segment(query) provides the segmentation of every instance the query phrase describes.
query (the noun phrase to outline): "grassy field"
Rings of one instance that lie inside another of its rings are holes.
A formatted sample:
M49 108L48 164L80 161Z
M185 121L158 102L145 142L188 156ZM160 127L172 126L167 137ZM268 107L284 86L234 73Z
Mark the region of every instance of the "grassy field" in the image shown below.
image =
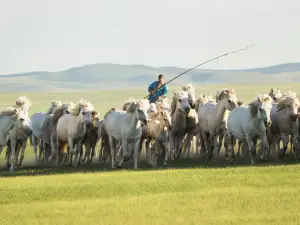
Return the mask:
M89 167L83 166L77 170L72 168L45 168L33 165L33 149L28 145L25 157L25 167L13 174L1 168L0 173L1 178L0 187L0 220L1 224L128 224L252 224L300 224L299 220L300 200L299 193L300 177L298 173L300 166L295 164L292 157L285 159L282 163L274 162L260 162L254 167L248 165L250 160L244 159L238 159L236 164L231 165L222 158L209 168L203 167L203 159L182 160L169 163L168 169L149 169L145 163L141 163L141 169L137 171L128 170L132 167L132 162L125 163L123 170L112 171L109 165L100 165L96 162ZM127 90L67 93L0 93L0 108L11 105L18 96L25 95L30 98L33 104L30 115L38 111L45 111L51 100L72 101L76 102L82 97L91 101L103 117L104 113L112 107L120 107L123 101L130 97L143 98L147 94L143 89ZM234 88L239 99L247 103L256 97L257 93L267 93L271 87L276 88L278 86L248 85L212 85L210 86L196 86L197 94L215 94L216 90L225 87L230 87ZM284 91L290 90L297 91L300 85L294 84L286 84L279 87ZM171 93L179 87L170 87L168 98L171 99ZM0 167L4 163L2 154L0 161Z

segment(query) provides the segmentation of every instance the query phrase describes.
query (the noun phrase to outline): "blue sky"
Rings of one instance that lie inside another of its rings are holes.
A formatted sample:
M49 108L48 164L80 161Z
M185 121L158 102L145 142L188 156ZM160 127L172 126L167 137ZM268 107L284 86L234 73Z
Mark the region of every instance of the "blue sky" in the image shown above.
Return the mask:
M87 64L101 63L142 64L153 66L175 66L188 68L213 57L251 44L256 44L253 48L208 64L203 67L213 69L234 69L266 66L283 63L300 61L300 32L299 28L300 20L300 1L292 0L286 1L270 0L123 0L25 0L0 0L0 74L45 70L50 71L56 71Z

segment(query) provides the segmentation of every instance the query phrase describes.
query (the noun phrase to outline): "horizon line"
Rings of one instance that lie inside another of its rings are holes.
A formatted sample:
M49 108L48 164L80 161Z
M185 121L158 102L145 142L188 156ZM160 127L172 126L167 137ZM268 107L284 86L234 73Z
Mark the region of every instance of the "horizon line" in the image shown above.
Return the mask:
M53 73L65 71L73 69L80 68L97 65L106 65L126 66L130 67L131 66L139 66L148 67L156 69L163 68L169 68L186 69L186 70L190 68L188 68L173 66L154 66L142 64L128 64L110 63L101 62L97 63L86 64L79 66L75 66L64 69L52 71L34 71L22 72L7 74L0 74L0 78L2 76L9 76L21 74L43 73ZM288 62L286 63L274 64L265 66L257 67L244 68L236 69L209 69L199 68L195 68L195 70L217 71L244 71L257 69L261 69L278 66L281 65L296 64L300 63L300 62Z

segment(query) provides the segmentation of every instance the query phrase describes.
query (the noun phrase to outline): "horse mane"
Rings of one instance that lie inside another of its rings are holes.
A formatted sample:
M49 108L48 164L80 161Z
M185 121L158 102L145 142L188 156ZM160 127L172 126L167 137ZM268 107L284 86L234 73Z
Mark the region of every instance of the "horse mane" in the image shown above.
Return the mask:
M111 108L109 111L104 114L104 120L106 118L109 113L116 110L116 108Z
M131 98L125 101L124 102L122 108L123 111L126 111L131 105L134 101L133 98Z
M72 107L71 114L74 116L78 116L80 112L81 109L83 108L88 111L92 111L94 110L94 106L88 101L83 99L80 99L75 105L73 109Z
M216 101L218 102L222 100L226 95L232 94L236 95L235 94L233 89L224 88L222 89L217 91L216 94Z
M251 117L254 118L257 116L258 108L263 102L269 102L271 105L272 101L272 97L267 94L262 94L264 95L259 95L256 100L253 101L248 104L250 112Z
M51 114L53 110L53 109L55 106L58 107L63 104L61 102L61 101L54 100L50 102L51 104L51 105L46 112L46 114Z
M277 111L280 111L289 106L294 102L299 105L299 101L296 96L296 93L295 92L287 91L289 92L285 93L284 97L280 99L277 105L277 108L276 106Z
M15 108L13 107L8 107L4 109L1 109L0 112L0 116L9 116L16 115L17 112Z
M172 97L171 106L171 115L174 114L174 113L176 109L176 105L178 97L178 92L174 92Z
M138 105L140 108L144 106L148 106L147 108L151 107L150 106L149 100L147 99L141 99L139 100L131 100L130 99L131 103L128 102L128 104L130 104L126 110L127 113L134 113L135 110Z
M185 85L181 86L181 87L183 91L189 91L187 92L194 91L195 91L195 86L191 84L189 84Z
M16 99L15 104L13 107L8 107L4 109L0 110L0 116L10 116L17 115L18 113L16 109L18 109L19 108L28 110L31 106L32 104L29 99L28 100L25 96L21 96Z
M53 124L56 124L57 123L59 118L63 115L63 112L65 108L65 104L60 105L54 112L53 115L53 120L52 118Z
M201 98L200 96L197 100L196 98L195 110L198 112L199 107L202 102L202 104L208 101L207 95L206 97L204 94L201 94Z

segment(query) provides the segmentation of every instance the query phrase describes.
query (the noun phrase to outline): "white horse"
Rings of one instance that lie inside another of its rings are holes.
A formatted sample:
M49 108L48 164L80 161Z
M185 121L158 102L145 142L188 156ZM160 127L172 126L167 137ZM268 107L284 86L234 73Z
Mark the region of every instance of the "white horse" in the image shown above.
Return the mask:
M18 98L17 97L15 105L13 107L9 107L0 111L0 156L2 153L3 149L9 140L10 139L14 141L11 141L11 164L10 171L13 172L15 167L16 149L15 143L16 135L15 137L15 132L11 132L12 130L16 131L21 127L30 127L30 120L28 116L28 112L31 105L31 102L25 97L22 96Z
M228 127L228 146L231 152L231 156L234 158L234 138L241 140L246 140L248 145L249 154L251 159L251 164L255 164L256 142L259 137L264 148L264 153L261 157L263 160L265 157L268 149L268 145L266 133L267 127L271 126L272 122L270 118L270 114L272 107L272 98L266 94L264 95L259 95L257 99L251 102L248 107L238 107L232 110L229 115L227 123Z
M171 104L171 109L172 127L170 131L169 137L170 143L170 150L171 160L174 160L174 158L178 159L182 151L183 147L183 141L187 131L186 132L187 124L187 118L189 113L191 109L190 103L188 97L188 92L183 90L181 91L174 92Z
M233 90L225 88L217 92L216 99L216 103L206 102L203 106L199 106L198 110L199 122L202 136L207 154L206 163L212 158L212 154L213 152L218 155L220 146L219 147L218 138L220 135L222 138L224 133L227 128L227 121L228 111L230 111L237 107L237 97Z
M79 158L78 153L82 154L82 147L87 128L87 124L88 125L92 123L92 112L94 109L93 105L89 102L82 99L71 109L71 113L62 115L58 120L56 128L56 134L57 148L56 153L60 152L60 145L66 146L68 143L70 151L70 159L69 164L72 165L72 157L75 152L75 157L74 164L76 168L80 163L81 155ZM74 145L76 148L74 153ZM59 157L57 157L58 162Z
M51 105L47 111L45 112L39 112L35 113L31 116L32 130L33 134L32 135L32 144L34 148L35 162L36 164L38 160L37 153L37 146L39 142L39 147L40 151L39 155L41 158L41 154L43 150L42 135L42 126L44 122L47 115L53 114L53 113L62 103L59 101L53 101L52 100Z
M146 99L136 101L132 101L126 111L113 109L106 113L104 117L104 124L107 132L109 136L110 148L111 148L112 168L115 168L116 154L116 147L122 144L122 156L117 166L121 167L124 161L130 159L132 155L129 154L130 144L133 143L134 147L134 169L138 169L138 162L140 151L140 142L142 131L141 123L146 125L148 121L148 116L147 112L150 106L149 101Z

